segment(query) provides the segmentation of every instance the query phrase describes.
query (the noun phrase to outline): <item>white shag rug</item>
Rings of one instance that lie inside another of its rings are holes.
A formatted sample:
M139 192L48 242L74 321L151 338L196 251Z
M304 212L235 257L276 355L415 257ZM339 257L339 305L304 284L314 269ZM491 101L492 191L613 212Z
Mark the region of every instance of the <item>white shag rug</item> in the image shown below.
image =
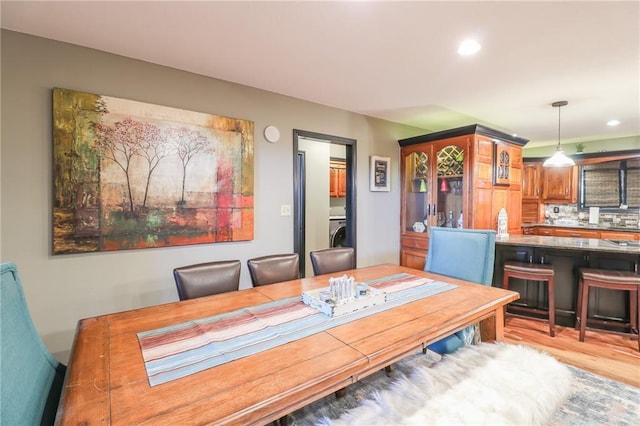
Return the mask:
M335 426L346 425L470 425L540 425L548 423L556 410L563 404L569 394L571 378L570 370L552 357L534 349L519 345L481 343L473 346L462 348L453 354L446 356L431 367L418 367L408 378L404 377L391 384L387 389L378 391L355 407L334 420L325 418L318 424Z

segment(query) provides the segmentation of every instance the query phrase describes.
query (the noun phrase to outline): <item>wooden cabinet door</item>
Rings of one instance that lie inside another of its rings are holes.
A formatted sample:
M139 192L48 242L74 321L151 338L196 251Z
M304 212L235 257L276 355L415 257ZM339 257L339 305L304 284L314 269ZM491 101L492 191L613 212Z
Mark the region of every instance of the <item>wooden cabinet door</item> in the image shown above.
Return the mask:
M541 192L541 181L540 177L541 171L541 163L524 163L523 168L522 191L522 196L523 200L539 200Z
M458 216L463 215L463 227L468 227L470 222L468 218L469 214L469 191L471 187L469 180L469 151L468 147L469 137L455 137L433 143L433 149L432 162L435 175L434 181L436 185L433 198L436 205L437 212L431 225L457 227Z
M401 266L405 266L410 268L419 270L423 270L426 263L426 253L403 248L401 248L401 255L400 262Z
M329 188L329 193L330 197L346 197L346 164L341 162L332 161L330 162L329 177L330 181Z
M338 197L346 197L347 190L346 179L346 169L342 168L340 168L339 170L338 168L337 189Z
M545 168L542 174L543 178L543 193L542 195L543 201L553 203L570 203L576 201L576 192L574 188L577 181L577 167L569 167Z
M330 197L338 197L338 169L331 167L329 171L330 180L329 189L330 187L329 192Z
M508 190L507 193L507 201L506 208L508 216L508 234L521 234L522 214L522 203L521 192L517 190Z
M522 200L522 209L521 213L522 219L522 223L531 224L535 224L540 223L543 216L543 205L541 202L534 200Z

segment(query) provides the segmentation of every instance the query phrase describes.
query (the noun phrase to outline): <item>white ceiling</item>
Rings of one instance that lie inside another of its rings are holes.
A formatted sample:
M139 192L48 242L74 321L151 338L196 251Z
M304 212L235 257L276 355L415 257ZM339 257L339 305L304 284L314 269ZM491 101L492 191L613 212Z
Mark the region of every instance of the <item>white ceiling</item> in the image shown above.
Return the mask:
M558 110L549 105L555 100L568 100L568 106L561 108L562 143L640 135L640 2L590 2L565 1L439 2L360 1L348 2L210 2L96 2L17 2L1 1L2 28L67 42L229 81L433 131L477 123L530 139L529 147L558 143ZM472 35L484 46L475 57L459 57L456 52L458 42ZM622 124L616 128L607 128L606 121L616 117Z

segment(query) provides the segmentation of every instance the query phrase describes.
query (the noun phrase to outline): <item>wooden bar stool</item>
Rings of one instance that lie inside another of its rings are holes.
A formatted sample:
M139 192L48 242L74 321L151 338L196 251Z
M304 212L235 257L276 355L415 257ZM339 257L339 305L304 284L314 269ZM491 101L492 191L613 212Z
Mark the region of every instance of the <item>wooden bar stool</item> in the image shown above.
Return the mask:
M638 341L638 349L640 352L640 338L638 330L638 326L640 322L640 276L634 272L596 269L590 268L579 268L579 281L577 307L576 314L576 328L579 329L579 341L584 342L587 320L589 293L590 286L612 290L618 290L629 291L630 305L630 319L628 325L630 329L628 333L622 332L614 332L616 333L635 336ZM607 332L609 330L597 330Z
M548 319L539 318L549 322L549 333L551 337L555 337L555 308L554 285L554 270L551 265L527 263L519 262L509 261L504 264L503 286L504 290L509 288L509 279L513 278L529 280L546 283L548 287ZM545 312L538 309L518 306L517 309L522 311L540 314ZM517 314L505 312L506 315L518 316Z

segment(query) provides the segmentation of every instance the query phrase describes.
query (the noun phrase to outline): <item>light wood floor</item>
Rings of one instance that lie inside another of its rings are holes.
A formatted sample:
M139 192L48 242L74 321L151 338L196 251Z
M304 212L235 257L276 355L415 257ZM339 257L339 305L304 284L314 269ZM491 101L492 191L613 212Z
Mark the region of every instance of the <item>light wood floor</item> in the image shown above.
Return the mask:
M630 337L608 333L586 331L585 342L579 342L578 337L578 331L569 327L556 326L555 338L549 336L548 324L544 322L514 317L507 317L505 327L505 341L509 343L522 344L534 347L551 355L563 362L605 377L636 386L640 388L640 353L638 349L638 342Z

